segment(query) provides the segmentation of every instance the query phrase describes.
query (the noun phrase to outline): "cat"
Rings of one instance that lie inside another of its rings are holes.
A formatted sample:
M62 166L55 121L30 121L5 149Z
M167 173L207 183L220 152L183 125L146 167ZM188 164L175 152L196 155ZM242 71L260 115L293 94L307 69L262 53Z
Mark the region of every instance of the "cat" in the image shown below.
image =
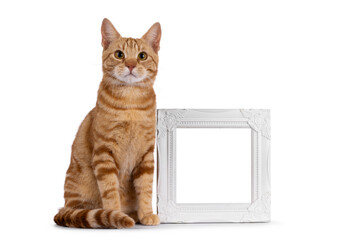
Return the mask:
M54 218L55 223L62 226L84 228L131 228L138 222L145 225L158 225L160 221L158 216L152 212L152 188L154 168L154 149L156 125L156 97L153 87L158 68L158 52L160 48L161 28L160 24L156 23L139 39L121 37L110 21L105 18L102 23L101 30L103 51L102 60L103 78L99 87L96 105L87 115L80 126L72 146L71 161L66 174L64 189L65 206L60 210Z

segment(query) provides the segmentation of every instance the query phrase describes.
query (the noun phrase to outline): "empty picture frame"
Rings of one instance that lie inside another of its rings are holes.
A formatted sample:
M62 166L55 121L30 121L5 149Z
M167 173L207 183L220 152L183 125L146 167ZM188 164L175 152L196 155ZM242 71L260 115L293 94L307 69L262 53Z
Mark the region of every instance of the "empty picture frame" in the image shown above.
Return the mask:
M270 222L270 217L270 119L270 111L262 109L258 110L231 109L223 110L179 109L157 109L157 152L158 166L157 197L157 210L161 223L236 222ZM243 189L235 186L243 183ZM206 150L212 154L201 154ZM222 183L222 186L216 190L217 185Z

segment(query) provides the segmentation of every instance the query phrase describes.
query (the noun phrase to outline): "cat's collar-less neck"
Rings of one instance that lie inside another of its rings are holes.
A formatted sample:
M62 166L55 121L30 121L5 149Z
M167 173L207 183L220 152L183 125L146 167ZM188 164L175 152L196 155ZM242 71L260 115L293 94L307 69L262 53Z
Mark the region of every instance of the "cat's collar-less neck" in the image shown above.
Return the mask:
M135 99L145 98L148 96L156 95L152 86L146 86L146 87L131 85L126 85L108 84L107 82L103 81L102 81L100 85L99 91L98 95L99 94L103 91L112 96L116 98L132 98L130 99L137 98Z

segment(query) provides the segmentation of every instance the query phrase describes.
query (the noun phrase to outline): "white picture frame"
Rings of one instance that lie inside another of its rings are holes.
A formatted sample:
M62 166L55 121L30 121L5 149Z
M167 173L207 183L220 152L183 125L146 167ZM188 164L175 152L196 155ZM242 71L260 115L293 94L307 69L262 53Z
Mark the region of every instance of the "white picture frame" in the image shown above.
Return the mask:
M161 223L191 223L214 222L270 222L270 146L271 139L270 128L270 111L266 109L249 109L251 110L239 109L207 110L196 109L157 109L157 156L158 168L157 173L158 177L157 184L157 210ZM176 203L176 128L251 128L251 203Z

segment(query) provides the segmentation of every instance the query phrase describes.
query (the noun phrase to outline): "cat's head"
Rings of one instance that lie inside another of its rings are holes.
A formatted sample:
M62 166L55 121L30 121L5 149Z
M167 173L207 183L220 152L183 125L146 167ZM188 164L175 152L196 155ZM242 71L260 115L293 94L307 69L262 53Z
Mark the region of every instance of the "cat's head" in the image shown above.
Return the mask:
M121 85L152 86L156 77L158 66L158 53L160 46L161 28L159 23L155 23L140 39L124 38L120 35L109 20L105 18L102 23L101 31L102 35L103 57L102 55L104 79L108 84Z

